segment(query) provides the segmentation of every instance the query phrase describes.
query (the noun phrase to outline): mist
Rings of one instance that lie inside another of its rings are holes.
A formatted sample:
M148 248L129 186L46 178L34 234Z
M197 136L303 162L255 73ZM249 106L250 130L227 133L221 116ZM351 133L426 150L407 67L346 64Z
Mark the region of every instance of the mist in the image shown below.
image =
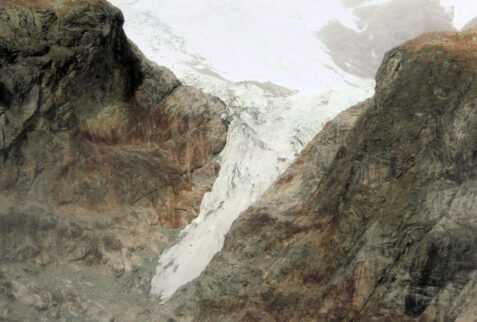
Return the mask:
M385 52L390 49L423 33L434 31L452 31L456 29L453 24L454 12L448 8L444 7L436 0L397 0L385 2L379 5L365 5L372 1L360 0L343 0L344 4L352 10L357 19L356 23L358 30L348 27L336 20L332 21L317 32L317 36L328 47L328 52L336 64L345 71L366 78L373 78Z

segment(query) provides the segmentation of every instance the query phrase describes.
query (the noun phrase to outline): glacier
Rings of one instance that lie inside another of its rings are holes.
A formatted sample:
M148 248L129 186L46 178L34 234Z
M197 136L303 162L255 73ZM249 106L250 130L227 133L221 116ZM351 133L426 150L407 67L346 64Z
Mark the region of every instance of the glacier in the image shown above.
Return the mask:
M178 287L199 276L216 253L222 248L225 235L238 215L256 201L278 176L286 169L303 147L324 124L339 112L370 95L373 89L352 88L347 90L327 92L312 99L307 94L293 96L288 98L270 98L260 105L260 97L255 101L250 101L237 99L232 123L229 130L226 146L220 156L221 170L211 192L206 194L202 202L199 216L181 232L178 243L167 250L161 255L155 276L152 281L152 293L160 296L162 300L168 299ZM256 87L249 90L260 92Z
M176 243L161 254L151 285L151 293L165 302L182 286L200 275L212 258L223 246L225 235L239 215L255 201L291 163L304 147L325 124L343 110L374 94L374 81L347 74L337 67L315 34L318 29L332 20L338 20L349 28L358 29L351 11L338 1L286 0L277 5L273 0L247 0L239 2L230 0L162 0L113 0L112 3L122 9L126 19L125 28L127 34L151 60L170 68L184 84L195 86L218 97L226 103L230 122L227 144L218 157L221 167L218 177L211 191L204 196L198 217L182 230ZM374 0L379 4L388 0Z

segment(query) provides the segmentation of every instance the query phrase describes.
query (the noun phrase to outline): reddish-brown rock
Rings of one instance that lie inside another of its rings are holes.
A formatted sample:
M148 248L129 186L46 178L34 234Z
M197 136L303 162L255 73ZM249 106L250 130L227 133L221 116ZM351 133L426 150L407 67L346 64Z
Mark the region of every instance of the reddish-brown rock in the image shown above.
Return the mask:
M0 312L6 307L9 319L45 319L53 311L68 321L75 313L64 305L69 301L78 305L86 300L113 297L115 293L132 292L148 293L150 281L159 253L173 241L179 228L189 223L198 213L203 194L211 188L220 166L213 160L225 145L227 124L224 118L225 106L221 101L194 88L183 86L170 71L145 59L135 46L128 41L122 29L123 19L121 12L103 0L59 1L0 1ZM84 320L95 320L108 315L108 308L79 309ZM88 279L91 283L108 285L92 291L81 287ZM66 296L64 282L72 287L71 294ZM75 268L84 273L83 278L75 277ZM119 299L115 306L126 307Z

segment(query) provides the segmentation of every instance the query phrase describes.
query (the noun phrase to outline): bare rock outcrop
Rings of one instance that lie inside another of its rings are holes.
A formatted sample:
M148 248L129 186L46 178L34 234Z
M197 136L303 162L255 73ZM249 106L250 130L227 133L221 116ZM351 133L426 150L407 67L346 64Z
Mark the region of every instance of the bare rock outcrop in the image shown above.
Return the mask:
M309 145L287 172L269 189L261 199L240 216L227 236L224 248L213 260L201 277L180 289L162 310L163 317L186 321L472 321L477 311L477 146L477 33L475 29L460 33L433 33L424 35L388 52L377 74L376 94L373 98L343 113L326 127Z
M221 101L194 88L183 86L170 71L147 60L126 37L122 29L123 17L121 12L103 0L18 1L2 0L0 8L0 320L65 319L101 320L130 309L132 320L144 306L125 305L134 294L148 294L150 281L158 254L174 240L177 231L197 216L203 194L211 188L220 167L214 160L225 144L228 123L224 120L225 106ZM106 300L116 297L115 303L110 305Z

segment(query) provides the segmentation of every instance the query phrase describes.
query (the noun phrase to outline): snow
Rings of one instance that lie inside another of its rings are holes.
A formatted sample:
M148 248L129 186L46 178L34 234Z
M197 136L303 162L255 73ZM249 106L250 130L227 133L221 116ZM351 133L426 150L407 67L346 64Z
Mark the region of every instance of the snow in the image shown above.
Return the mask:
M336 66L314 32L333 19L357 30L354 17L339 1L297 0L282 0L278 3L273 0L112 0L111 2L122 9L126 19L125 28L127 34L151 60L168 67L186 84L195 86L222 99L228 106L228 118L232 120L229 130L227 143L220 155L221 170L211 192L204 195L199 216L181 232L178 242L163 253L159 259L155 275L151 283L151 293L158 296L162 303L171 297L178 288L199 276L213 257L223 247L224 237L237 217L255 201L290 164L302 149L327 122L340 112L373 94L374 82L347 74ZM441 0L448 5L459 1Z

